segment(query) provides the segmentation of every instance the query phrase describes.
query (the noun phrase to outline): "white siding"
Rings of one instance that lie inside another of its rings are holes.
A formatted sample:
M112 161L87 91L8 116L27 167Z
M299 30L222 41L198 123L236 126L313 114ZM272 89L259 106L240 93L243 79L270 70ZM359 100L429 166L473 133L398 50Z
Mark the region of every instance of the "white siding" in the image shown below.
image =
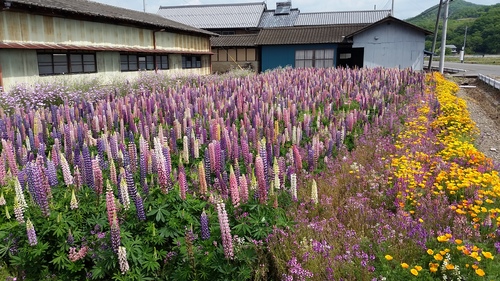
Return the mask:
M425 46L425 34L416 30L396 22L388 22L373 27L353 37L353 48L364 48L364 67L370 68L377 67L381 67L411 68L415 70L423 70L423 53Z

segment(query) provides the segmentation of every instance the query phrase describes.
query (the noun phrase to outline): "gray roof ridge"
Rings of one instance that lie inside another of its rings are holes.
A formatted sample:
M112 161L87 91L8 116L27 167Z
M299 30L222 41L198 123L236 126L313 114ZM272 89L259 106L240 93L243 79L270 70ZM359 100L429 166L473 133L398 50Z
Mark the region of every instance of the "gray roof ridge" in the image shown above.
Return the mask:
M389 12L392 10L388 9L383 9L385 10L359 10L341 11L332 11L326 12L328 11L322 12L308 12L302 13L301 11L300 15L318 14L325 14L342 13L351 13L368 12Z
M187 5L167 6L160 6L159 9L171 9L186 8L190 8L209 7L216 7L233 6L237 6L256 5L261 5L263 4L267 6L265 1L261 1L263 2L257 2L239 3L229 4L225 3L219 4L205 4L191 5Z

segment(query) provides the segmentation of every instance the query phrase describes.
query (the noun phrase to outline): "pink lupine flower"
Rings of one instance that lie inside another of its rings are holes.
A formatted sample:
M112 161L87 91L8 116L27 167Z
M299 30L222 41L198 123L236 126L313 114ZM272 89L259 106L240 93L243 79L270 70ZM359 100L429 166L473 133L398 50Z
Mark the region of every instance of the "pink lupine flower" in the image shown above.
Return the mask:
M94 179L94 188L97 195L98 196L100 196L102 194L103 190L103 181L102 170L101 170L98 157L96 158L98 159L93 159L92 162L92 167Z
M70 247L68 258L70 261L75 262L85 257L88 251L88 246L84 245L86 246L81 247L80 250L76 251L76 247Z
M240 186L240 198L243 203L245 203L247 202L249 198L248 187L248 183L245 175L241 175L239 178Z
M179 186L180 196L182 200L186 200L187 182L185 173L183 169L179 171L178 178Z
M293 145L292 147L294 160L296 171L299 172L302 170L302 158L301 156L298 148L297 145Z
M264 165L262 157L258 154L255 161L255 174L257 179L258 187L258 194L260 203L263 204L267 201L267 186L266 179L264 171Z
M226 212L224 203L218 203L217 205L218 217L221 233L222 240L222 244L224 249L224 254L227 260L228 259L233 259L234 255L232 242L232 238L229 224L227 212Z
M232 201L233 206L238 207L239 205L240 200L239 193L237 178L236 178L233 167L231 165L230 170L229 182L230 184L230 193Z

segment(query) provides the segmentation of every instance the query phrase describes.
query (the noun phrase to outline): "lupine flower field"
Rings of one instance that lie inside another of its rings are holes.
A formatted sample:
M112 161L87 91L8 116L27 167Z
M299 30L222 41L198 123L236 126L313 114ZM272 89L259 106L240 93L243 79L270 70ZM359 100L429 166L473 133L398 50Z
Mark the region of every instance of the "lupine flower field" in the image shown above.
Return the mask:
M465 102L453 95L459 88L440 75L393 69L294 69L284 68L258 75L175 78L164 84L158 77L144 75L137 84L125 83L120 89L91 87L89 91L72 92L58 87L38 86L34 89L19 87L10 93L2 93L0 99L4 107L0 114L0 277L10 280L500 280L500 265L496 259L500 251L500 167L473 147L477 130L467 111Z

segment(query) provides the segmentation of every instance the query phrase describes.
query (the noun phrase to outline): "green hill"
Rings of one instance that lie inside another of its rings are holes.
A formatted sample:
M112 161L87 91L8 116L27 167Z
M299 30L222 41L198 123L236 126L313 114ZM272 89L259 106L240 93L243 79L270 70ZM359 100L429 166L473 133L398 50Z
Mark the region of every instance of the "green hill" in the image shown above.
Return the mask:
M447 45L451 44L456 45L460 50L464 40L465 28L468 27L467 34L466 53L491 54L496 54L500 53L500 4L492 5L480 5L461 0L455 0L450 3L447 39ZM435 22L439 5L435 5L415 17L405 20L411 23L431 31L434 31ZM442 24L442 18L441 17L438 33L438 40L436 45L436 49L440 48ZM430 51L432 43L433 34L426 39L426 49Z

